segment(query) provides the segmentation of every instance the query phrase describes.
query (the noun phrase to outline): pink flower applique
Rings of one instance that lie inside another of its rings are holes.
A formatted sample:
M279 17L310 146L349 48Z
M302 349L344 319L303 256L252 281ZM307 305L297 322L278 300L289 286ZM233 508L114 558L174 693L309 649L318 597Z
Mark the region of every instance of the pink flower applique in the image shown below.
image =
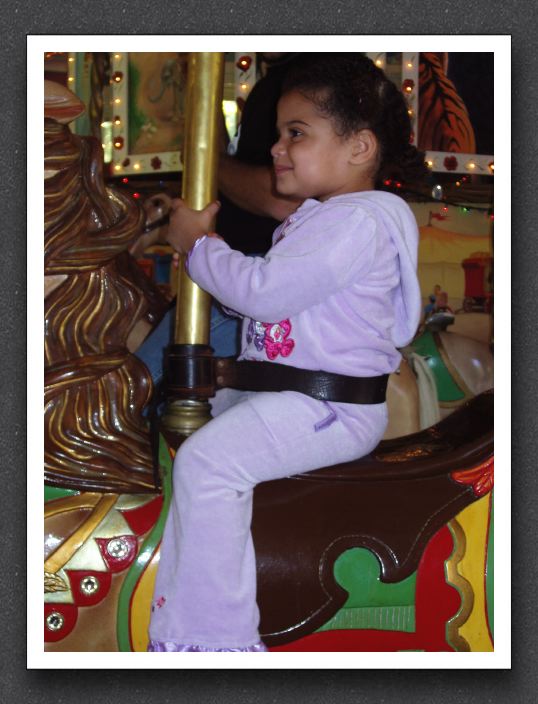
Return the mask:
M279 355L286 357L290 355L295 345L294 339L288 338L291 331L291 324L289 319L276 323L262 323L265 330L265 335L263 343L266 351L267 357L272 361Z
M153 606L152 607L152 613L155 609L155 605L158 608L160 608L165 604L166 600L167 599L163 596L160 596L155 602Z

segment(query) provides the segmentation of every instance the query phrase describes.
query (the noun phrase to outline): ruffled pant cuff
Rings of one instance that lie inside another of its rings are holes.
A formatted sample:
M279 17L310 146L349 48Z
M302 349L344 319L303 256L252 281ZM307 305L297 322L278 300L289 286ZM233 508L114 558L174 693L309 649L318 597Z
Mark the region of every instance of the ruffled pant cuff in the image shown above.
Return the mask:
M204 646L181 644L176 643L172 641L162 641L150 640L147 649L148 652L267 652L267 647L261 641L253 645L241 648L213 648Z

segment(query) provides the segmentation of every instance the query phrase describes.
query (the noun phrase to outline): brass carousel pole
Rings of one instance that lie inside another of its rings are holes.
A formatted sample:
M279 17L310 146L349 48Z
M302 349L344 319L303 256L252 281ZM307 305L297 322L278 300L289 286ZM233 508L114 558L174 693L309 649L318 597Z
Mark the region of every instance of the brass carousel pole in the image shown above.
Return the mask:
M208 398L213 394L212 375L212 351L209 345L210 309L211 297L188 277L181 257L178 273L176 314L174 344L168 348L165 366L167 404L162 419L163 431L185 438L210 419ZM201 210L217 197L218 134L221 110L224 68L224 54L215 52L191 53L189 59L186 124L182 197L190 208Z

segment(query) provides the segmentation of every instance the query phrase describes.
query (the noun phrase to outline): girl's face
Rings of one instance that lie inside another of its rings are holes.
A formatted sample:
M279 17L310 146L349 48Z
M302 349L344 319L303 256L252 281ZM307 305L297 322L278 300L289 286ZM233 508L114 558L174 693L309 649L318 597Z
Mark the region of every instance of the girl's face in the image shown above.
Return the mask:
M322 201L336 195L362 190L357 183L357 168L351 163L353 147L351 139L344 139L337 134L330 119L321 115L314 103L295 90L283 95L278 104L277 115L277 131L280 137L271 149L276 179L276 189L280 194L303 198L316 198Z

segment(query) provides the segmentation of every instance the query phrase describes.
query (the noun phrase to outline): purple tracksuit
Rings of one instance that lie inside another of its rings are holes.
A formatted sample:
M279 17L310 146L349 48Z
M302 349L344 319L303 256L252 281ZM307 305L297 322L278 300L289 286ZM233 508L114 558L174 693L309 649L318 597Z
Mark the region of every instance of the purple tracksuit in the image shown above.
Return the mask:
M361 457L371 451L383 436L387 421L386 404L366 405L322 402L295 392L254 393L223 389L212 400L213 419L181 445L174 463L174 496L164 534L150 622L151 651L210 650L264 650L259 641L255 559L250 530L253 488L256 484ZM244 256L216 238L199 239L189 256L188 267L192 279L227 307L244 316L241 359L267 361L354 376L373 376L396 371L401 358L397 348L408 344L416 331L422 306L416 273L418 230L413 213L401 198L384 192L368 191L334 197L323 203L308 198L274 233L272 248L264 258Z

